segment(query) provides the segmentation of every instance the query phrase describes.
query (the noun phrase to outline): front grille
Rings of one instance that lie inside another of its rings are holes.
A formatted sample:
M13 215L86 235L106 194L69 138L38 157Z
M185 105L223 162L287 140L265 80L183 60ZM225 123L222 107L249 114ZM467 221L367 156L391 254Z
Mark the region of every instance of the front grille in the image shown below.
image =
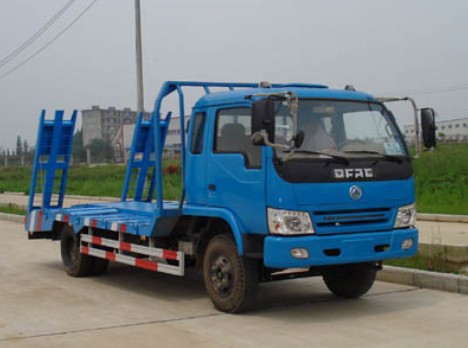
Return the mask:
M387 228L391 222L393 214L391 209L387 208L377 208L379 209L357 210L323 211L313 213L313 220L318 234L326 234L347 233L371 230L377 230Z

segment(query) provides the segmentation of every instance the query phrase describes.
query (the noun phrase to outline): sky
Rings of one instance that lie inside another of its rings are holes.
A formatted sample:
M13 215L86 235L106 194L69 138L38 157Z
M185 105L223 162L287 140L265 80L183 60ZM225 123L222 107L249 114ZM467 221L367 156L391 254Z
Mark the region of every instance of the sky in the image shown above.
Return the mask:
M394 0L390 1L372 0L229 0L141 0L143 45L143 57L145 109L151 111L160 86L165 80L187 80L253 82L259 81L321 83L337 89L351 83L359 90L380 96L412 96L420 107L430 106L436 109L439 119L468 118L468 0ZM10 73L6 74L44 46L78 16L94 0L76 0L60 18L34 43L5 65L0 64L0 147L14 149L17 135L34 145L40 111L45 108L51 118L55 109L64 109L70 116L73 109L87 109L94 105L106 108L110 106L136 108L137 99L136 90L134 0L99 0L60 37L28 62ZM0 62L27 40L66 4L67 0L0 0ZM393 108L401 124L410 124L412 120L409 104Z

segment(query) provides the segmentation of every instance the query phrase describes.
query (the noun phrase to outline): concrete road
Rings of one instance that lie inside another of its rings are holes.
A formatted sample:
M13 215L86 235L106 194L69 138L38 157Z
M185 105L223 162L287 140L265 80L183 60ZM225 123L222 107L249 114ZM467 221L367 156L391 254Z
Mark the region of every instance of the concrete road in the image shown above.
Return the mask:
M67 276L62 269L58 243L49 241L28 241L20 224L0 221L0 347L188 347L357 347L361 348L372 347L465 347L468 341L468 296L377 282L372 291L362 299L350 301L338 300L328 293L320 279L316 278L266 284L262 285L258 310L244 315L228 315L215 311L205 294L197 273L191 272L187 278L178 278L113 264L106 276L78 279Z

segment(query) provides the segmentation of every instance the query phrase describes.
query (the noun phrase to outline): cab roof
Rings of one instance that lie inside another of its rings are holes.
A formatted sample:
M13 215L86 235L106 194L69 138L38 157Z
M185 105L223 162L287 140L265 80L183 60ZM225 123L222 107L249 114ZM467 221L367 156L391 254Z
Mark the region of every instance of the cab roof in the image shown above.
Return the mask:
M296 84L292 85L284 85L280 87L266 88L254 88L238 89L227 91L207 93L196 102L195 107L199 108L211 106L230 104L237 104L245 102L250 96L254 96L258 94L268 94L286 92L294 92L299 98L328 99L366 101L375 101L374 97L366 93L345 89L330 89L326 86L320 85L313 85Z

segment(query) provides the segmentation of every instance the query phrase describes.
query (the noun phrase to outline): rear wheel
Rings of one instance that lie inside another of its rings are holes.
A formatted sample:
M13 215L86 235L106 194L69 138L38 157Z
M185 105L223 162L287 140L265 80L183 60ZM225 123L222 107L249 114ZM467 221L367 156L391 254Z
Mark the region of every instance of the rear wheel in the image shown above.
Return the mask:
M323 273L323 280L330 291L336 296L344 298L357 298L363 295L369 291L375 281L377 269L375 263L362 263L360 264L356 264L342 265L330 268Z
M61 231L61 254L62 260L65 270L70 276L77 277L85 276L91 274L93 263L93 258L88 255L84 255L80 253L80 247L79 236L75 234L74 229L67 225L64 225Z
M203 274L205 286L209 296L216 308L224 312L233 313L238 313L246 311L252 308L255 303L258 285L258 273L257 264L255 260L242 257L238 254L236 245L233 239L227 235L216 235L209 242L204 255L203 264Z

